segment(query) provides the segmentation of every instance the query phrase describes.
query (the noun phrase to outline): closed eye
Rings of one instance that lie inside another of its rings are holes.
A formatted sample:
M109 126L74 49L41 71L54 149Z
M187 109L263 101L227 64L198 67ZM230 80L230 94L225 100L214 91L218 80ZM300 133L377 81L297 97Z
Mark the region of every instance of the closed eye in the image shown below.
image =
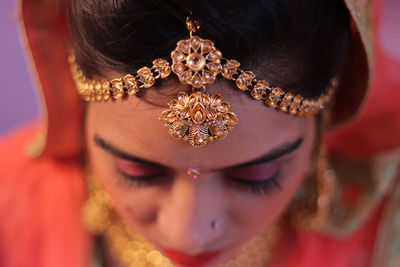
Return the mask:
M234 178L251 181L260 181L264 180L269 177L271 177L277 173L280 167L280 165L278 162L274 161L275 162L271 162L256 164L248 166L241 167L228 169L223 172L226 177Z
M164 168L148 164L137 162L132 161L121 158L115 158L115 165L117 169L130 176L138 177L142 177L153 176L162 173L166 171Z
M144 163L136 162L128 160L121 158L115 158L115 167L116 171L124 180L130 184L141 185L149 185L155 183L155 179L160 178L167 175L167 171L165 168Z
M231 182L235 183L236 186L240 186L250 190L250 191L258 194L261 193L268 194L274 189L282 189L278 179L279 177L280 164L276 162L269 162L267 163L257 164L249 166L242 167L229 169L223 172L225 178Z

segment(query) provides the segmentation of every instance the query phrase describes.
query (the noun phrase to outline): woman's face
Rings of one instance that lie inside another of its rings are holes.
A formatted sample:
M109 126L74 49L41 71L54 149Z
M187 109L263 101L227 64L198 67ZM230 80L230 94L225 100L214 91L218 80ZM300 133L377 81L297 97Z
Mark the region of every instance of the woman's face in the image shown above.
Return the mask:
M253 237L266 231L278 218L282 213L299 186L310 164L315 136L315 119L295 117L275 110L239 91L233 85L217 83L206 88L208 93L221 93L223 101L231 103L231 111L237 115L239 122L224 140L212 142L202 147L194 147L183 141L174 139L158 118L166 107L158 107L135 97L130 97L124 100L93 103L88 104L86 127L86 137L91 167L97 178L111 197L118 212L134 231L140 233L162 251L176 251L185 255L194 256L210 252L219 252L203 266L214 266L235 256L242 244ZM186 173L189 168L196 168L200 170L200 176L195 179ZM148 99L157 99L156 89L150 89ZM160 102L166 103L169 99L162 97ZM221 227L213 227L216 221ZM186 86L178 85L183 91Z

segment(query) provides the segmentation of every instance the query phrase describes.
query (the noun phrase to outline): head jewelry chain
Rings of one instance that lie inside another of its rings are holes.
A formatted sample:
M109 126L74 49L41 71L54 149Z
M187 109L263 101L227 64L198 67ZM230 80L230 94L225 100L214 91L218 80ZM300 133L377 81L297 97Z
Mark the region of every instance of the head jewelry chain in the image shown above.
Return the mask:
M273 87L265 80L257 79L253 72L239 69L240 63L233 59L229 60L223 57L221 51L217 50L212 42L193 35L199 28L199 23L188 18L186 24L190 34L190 39L180 40L175 50L171 52L172 63L162 58L157 59L153 61L153 67L141 67L135 75L130 74L110 80L95 80L86 78L77 65L73 53L70 57L71 69L79 94L87 101L97 101L122 98L126 96L137 94L140 90L152 87L158 79L167 78L172 72L177 75L181 83L191 85L192 93L180 92L177 98L167 103L170 108L161 114L160 119L168 129L170 134L176 138L187 141L194 146L202 146L212 141L224 139L238 122L237 116L230 110L230 103L222 102L221 95L205 93L205 85L214 83L220 73L225 79L234 81L239 89L250 94L254 99L264 101L267 106L298 116L308 116L315 115L323 109L332 97L337 81L333 79L322 94L317 99L308 99L284 90L278 87Z

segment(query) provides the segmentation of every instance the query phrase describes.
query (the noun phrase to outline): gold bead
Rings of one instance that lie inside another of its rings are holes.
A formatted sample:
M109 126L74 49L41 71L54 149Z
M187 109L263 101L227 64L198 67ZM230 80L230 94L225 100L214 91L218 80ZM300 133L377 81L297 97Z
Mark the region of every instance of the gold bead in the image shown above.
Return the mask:
M139 89L138 85L136 81L136 79L133 75L129 74L123 77L125 78L123 78L128 94L129 95L133 95L137 93Z
M145 263L147 260L147 252L144 250L138 250L134 252L134 261L137 263Z
M268 106L276 108L274 107L277 107L277 101L275 97L271 96L270 95L266 102L268 105Z
M251 91L251 93L252 97L257 100L265 99L266 95L266 89L256 88Z
M163 260L163 256L162 255L159 251L153 250L151 252L147 254L147 261L155 265L156 265L160 264Z
M143 87L145 88L149 88L153 86L155 82L155 79L152 72L151 73L151 69L147 67L140 68L137 72L139 76L139 82L141 82Z
M293 115L296 115L297 113L297 108L296 104L292 103L289 108L289 112Z
M229 68L234 69L235 69L239 68L240 64L239 62L233 59L229 60L228 60L226 64Z
M255 77L254 73L253 73L249 71L244 71L246 72L241 73L237 79L236 82L237 87L242 90L244 91L248 89L246 88L251 85L252 81L256 78Z

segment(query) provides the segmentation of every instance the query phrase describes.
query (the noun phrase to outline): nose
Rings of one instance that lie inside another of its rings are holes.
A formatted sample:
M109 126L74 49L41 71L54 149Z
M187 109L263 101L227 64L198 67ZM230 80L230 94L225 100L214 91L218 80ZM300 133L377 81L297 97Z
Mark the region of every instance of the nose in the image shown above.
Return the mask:
M205 174L194 180L183 173L175 178L165 202L160 205L157 218L157 224L161 233L165 240L164 244L170 248L184 252L188 254L196 254L215 248L208 246L220 238L224 231L225 225L224 203L221 190L222 188L217 175Z

